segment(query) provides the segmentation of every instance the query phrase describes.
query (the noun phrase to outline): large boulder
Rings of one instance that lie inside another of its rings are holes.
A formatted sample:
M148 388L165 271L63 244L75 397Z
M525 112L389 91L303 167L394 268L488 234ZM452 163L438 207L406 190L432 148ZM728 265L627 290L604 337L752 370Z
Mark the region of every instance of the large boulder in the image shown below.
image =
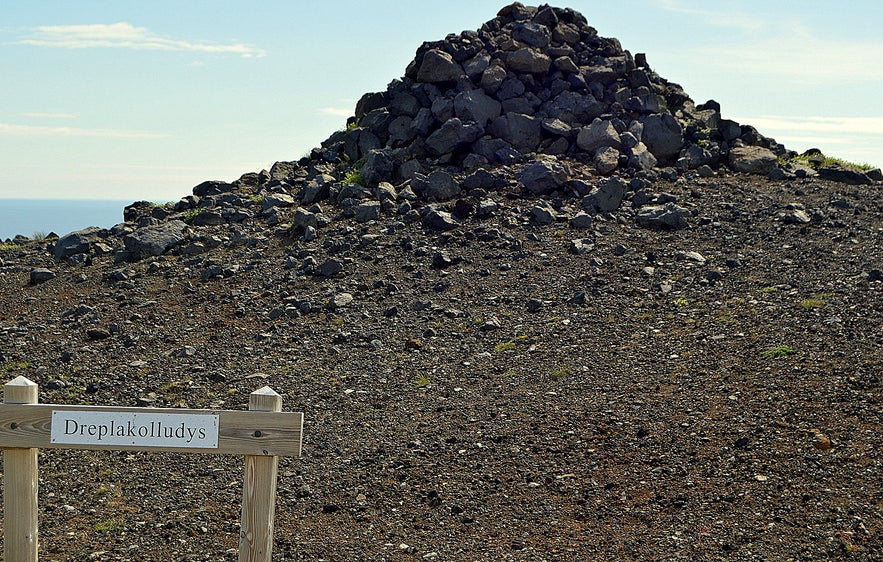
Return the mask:
M535 195L542 195L550 193L561 187L561 185L569 179L569 172L568 168L560 163L553 157L549 157L532 163L525 167L521 174L520 179L526 191Z
M507 64L510 70L520 73L541 74L547 73L551 67L552 61L549 57L541 52L534 49L525 47L510 53L507 58Z
M660 113L646 116L642 120L643 130L641 139L655 157L660 161L669 160L677 156L680 152L684 144L682 127L678 120L669 113Z
M463 68L447 53L443 51L435 49L431 49L425 53L421 64L417 72L417 80L421 82L432 83L452 82L457 80L462 76L466 76Z
M126 250L132 259L141 259L145 257L161 255L185 240L184 232L187 226L183 221L173 220L159 224L143 227L124 237L123 242Z
M454 110L456 117L464 121L470 121L475 122L484 127L494 119L501 115L501 106L500 102L492 98L479 89L474 89L461 92L454 98Z
M439 156L452 152L460 148L464 148L479 138L484 133L484 129L476 123L466 123L455 117L448 120L437 130L430 135L425 142L427 151L432 155Z
M95 226L72 232L60 238L55 244L53 251L56 260L62 260L77 254L85 253L89 253L93 244L101 239L100 235L104 230Z
M755 146L745 146L741 147L735 147L730 150L729 157L729 164L736 171L749 173L766 175L776 168L778 162L778 158L775 153L766 148Z
M536 150L542 138L542 120L533 116L511 112L503 115L494 120L490 127L490 131L493 135L509 144L522 153L531 152Z
M618 133L610 120L604 120L597 118L588 126L581 128L577 137L577 144L579 148L587 152L594 153L600 148L605 147L612 147L617 149L621 146L620 137Z

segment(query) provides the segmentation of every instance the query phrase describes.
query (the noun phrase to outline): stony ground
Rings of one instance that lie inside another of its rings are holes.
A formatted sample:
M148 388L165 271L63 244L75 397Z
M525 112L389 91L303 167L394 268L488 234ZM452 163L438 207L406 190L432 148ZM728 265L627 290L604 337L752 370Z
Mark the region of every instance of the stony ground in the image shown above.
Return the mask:
M446 233L426 232L420 222L335 220L314 242L292 241L258 222L193 228L224 242L201 256L161 256L121 266L105 255L78 267L56 262L39 242L0 251L0 370L5 381L21 374L39 383L41 403L245 409L249 392L267 384L283 395L284 409L305 412L304 455L280 461L274 560L879 560L883 554L883 406L881 400L883 209L880 185L856 187L813 179L772 182L745 174L657 183L653 189L675 195L692 213L690 228L672 231L639 228L628 203L615 213L596 215L591 229L577 230L564 219L539 227L529 216L533 201L493 192L499 211ZM243 459L229 457L43 450L40 456L40 560L236 560ZM331 257L343 267L332 277L311 275L302 267ZM48 266L57 277L31 286L29 270ZM576 215L577 200L554 201L561 219ZM794 225L788 217L802 208L812 222ZM213 277L200 274L211 267L226 273Z

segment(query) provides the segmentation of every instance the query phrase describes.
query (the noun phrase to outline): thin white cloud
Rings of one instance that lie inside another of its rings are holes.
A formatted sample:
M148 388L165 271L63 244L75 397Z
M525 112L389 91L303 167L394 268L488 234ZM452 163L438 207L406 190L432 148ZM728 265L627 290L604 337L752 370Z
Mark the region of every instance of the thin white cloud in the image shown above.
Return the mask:
M883 116L873 117L857 117L787 116L764 115L757 117L745 118L744 122L749 123L759 129L767 128L795 132L835 135L839 136L848 135L875 136L883 136Z
M698 18L702 20L705 24L751 32L760 30L766 27L766 23L757 17L742 12L726 11L715 5L715 9L709 10L687 6L680 0L655 0L655 4L661 9L670 12Z
M92 129L82 128L41 126L0 123L0 136L54 137L85 137L108 138L165 138L169 136L163 133L110 129Z
M79 115L74 113L48 112L25 112L20 114L22 117L38 119L75 119L79 117Z
M185 40L168 38L154 33L143 27L137 27L127 22L118 22L111 24L99 24L44 26L34 28L31 34L18 42L19 44L66 49L101 48L112 48L142 50L177 51L197 52L219 54L235 54L245 58L264 57L267 51L241 43L224 44L205 42L196 42Z
M353 115L352 109L342 108L328 107L324 107L319 109L319 113L326 115L338 116L343 117L349 117Z
M809 35L804 31L746 45L740 44L707 47L699 55L706 64L714 64L728 68L732 71L747 74L770 76L779 79L786 78L793 82L809 84L822 84L841 79L850 83L873 81L878 82L883 74L883 42L865 42L830 39Z

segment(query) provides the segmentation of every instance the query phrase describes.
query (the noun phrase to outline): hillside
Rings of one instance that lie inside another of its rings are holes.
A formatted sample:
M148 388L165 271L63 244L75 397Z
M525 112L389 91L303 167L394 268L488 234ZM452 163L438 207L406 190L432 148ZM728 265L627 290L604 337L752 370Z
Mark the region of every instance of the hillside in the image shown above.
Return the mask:
M132 204L114 229L87 229L44 241L20 239L0 247L0 369L8 380L21 374L40 384L42 403L245 409L249 392L268 384L283 396L284 410L305 412L304 456L281 461L274 560L877 560L883 552L881 357L883 306L883 209L880 171L850 168L816 153L798 155L749 126L726 119L714 100L696 105L679 86L655 74L645 55L633 55L573 10L512 4L479 29L423 44L401 78L361 99L346 129L333 134L307 157L227 181L206 181L173 205ZM243 460L234 457L47 451L40 454L41 560L236 560Z

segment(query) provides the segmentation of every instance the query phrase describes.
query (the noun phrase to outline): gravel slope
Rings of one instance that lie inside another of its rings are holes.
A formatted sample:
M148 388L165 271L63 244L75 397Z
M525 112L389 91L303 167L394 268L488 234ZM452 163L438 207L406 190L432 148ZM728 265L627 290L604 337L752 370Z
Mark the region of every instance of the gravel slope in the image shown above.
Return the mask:
M306 412L304 457L281 460L274 560L877 560L883 555L881 464L881 243L883 228L880 185L855 187L812 179L778 183L739 174L654 183L652 190L674 194L692 213L689 229L669 231L638 228L631 207L595 216L591 229L575 230L563 219L540 227L530 217L535 200L492 192L500 211L444 233L390 220L361 223L338 217L315 242L292 241L256 219L239 225L193 227L194 233L224 240L201 257L165 255L121 266L98 254L90 265L75 267L55 261L39 242L0 251L0 368L6 380L21 374L41 384L40 402L245 409L250 391L267 384L283 395L284 409ZM40 456L41 560L236 560L242 463L240 458L45 450ZM337 259L343 271L327 279L286 264ZM46 265L57 277L31 286L28 271ZM563 199L555 210L564 219L579 212L579 201ZM215 264L228 268L228 277L204 280L200 273ZM811 223L790 225L782 216L805 208Z

